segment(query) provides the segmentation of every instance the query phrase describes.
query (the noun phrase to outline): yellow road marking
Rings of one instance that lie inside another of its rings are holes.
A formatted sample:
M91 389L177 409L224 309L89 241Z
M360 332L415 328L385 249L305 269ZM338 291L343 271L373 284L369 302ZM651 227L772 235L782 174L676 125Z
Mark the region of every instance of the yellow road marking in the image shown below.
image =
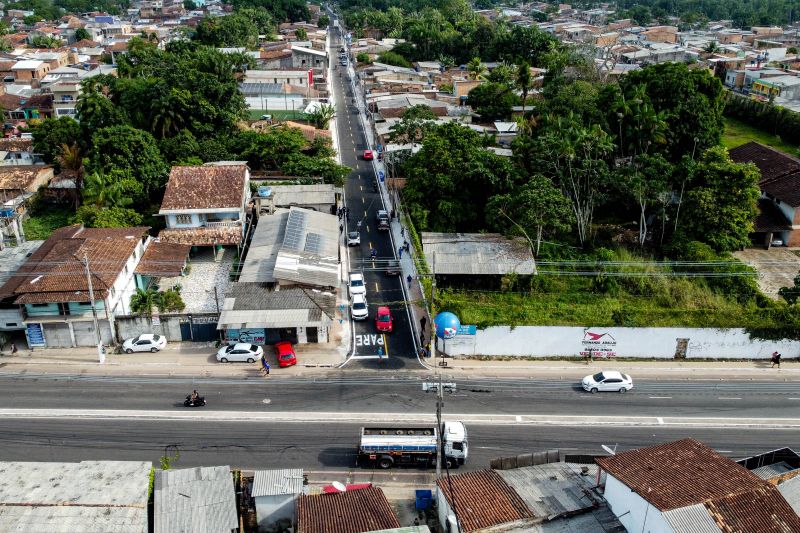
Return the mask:
M389 355L388 341L385 334L382 334L383 339L384 343L385 350L385 355L388 359Z

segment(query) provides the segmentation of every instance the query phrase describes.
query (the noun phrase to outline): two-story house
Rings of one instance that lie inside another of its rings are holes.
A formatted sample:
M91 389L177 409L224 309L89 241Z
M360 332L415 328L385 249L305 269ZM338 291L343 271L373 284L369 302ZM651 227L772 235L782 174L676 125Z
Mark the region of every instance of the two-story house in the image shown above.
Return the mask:
M80 79L63 79L51 84L50 89L53 95L53 105L55 118L66 116L77 120L76 111L77 101L81 93Z
M166 218L166 228L160 232L159 237L162 242L189 245L195 247L212 247L216 259L223 246L241 246L247 224L247 206L250 195L250 171L245 162L209 162L201 166L178 166L172 167L159 214Z
M14 75L16 83L25 84L38 83L51 69L49 64L40 60L20 60L11 69Z
M0 294L10 294L21 308L29 347L59 348L96 345L97 339L92 304L93 300L101 341L105 344L113 343L115 315L129 314L130 296L135 293L134 272L150 241L147 227L105 229L85 228L79 224L57 229L28 259L20 269L0 289Z
M19 138L14 137L0 139L0 166L23 166L44 164L40 154L34 153L33 146L33 140L29 138Z

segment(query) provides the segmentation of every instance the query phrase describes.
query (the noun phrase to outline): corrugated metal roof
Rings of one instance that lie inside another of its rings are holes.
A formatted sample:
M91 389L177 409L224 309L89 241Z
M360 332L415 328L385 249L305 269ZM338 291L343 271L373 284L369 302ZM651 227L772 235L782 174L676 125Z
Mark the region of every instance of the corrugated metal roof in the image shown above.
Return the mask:
M565 463L553 463L498 471L497 472L522 499L537 518L553 519L558 516L592 508L599 504L601 500L592 496L592 492L597 468L594 464L590 468L589 475L581 476L577 469L582 465L572 465Z
M272 187L273 196L275 205L288 207L293 205L300 206L310 206L324 204L335 205L335 186L332 184L309 184L307 185L281 185Z
M238 516L236 508L233 480L229 466L220 466L160 471L156 471L154 487L154 519L155 533L219 533L228 532L238 527Z
M274 277L280 280L292 281L308 285L335 287L339 285L339 244L338 217L302 208L292 207L287 220L283 243L276 259Z
M265 496L299 494L303 494L303 469L282 469L278 470L259 470L255 471L253 485L251 491L252 497Z
M239 279L240 282L251 282L272 283L276 281L274 275L275 262L284 238L284 233L289 214L289 210L278 209L273 215L264 215L259 217L245 260Z
M784 481L777 486L778 490L796 513L800 516L800 475L791 479Z
M437 274L484 275L503 275L513 272L524 275L534 274L535 270L535 263L529 246L524 239L510 239L498 234L478 234L422 232L422 242L426 261Z
M762 479L766 480L775 476L779 476L795 469L784 461L780 461L780 462L753 469L750 471Z
M294 288L277 291L270 290L261 284L236 282L232 285L224 297L223 308L218 323L218 329L266 327L295 327L299 325L316 326L329 324L335 313L335 294L302 288Z
M679 508L663 512L662 515L666 522L671 526L674 531L684 533L719 533L721 530L716 524L703 503L688 506Z

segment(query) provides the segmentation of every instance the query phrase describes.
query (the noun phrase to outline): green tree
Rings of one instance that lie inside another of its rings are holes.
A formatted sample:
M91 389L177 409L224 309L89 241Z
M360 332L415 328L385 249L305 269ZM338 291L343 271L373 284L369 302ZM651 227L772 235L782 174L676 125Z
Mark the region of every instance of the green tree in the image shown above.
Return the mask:
M31 40L31 48L44 48L48 49L57 48L62 45L62 41L55 37L51 36L35 35Z
M473 57L466 66L466 68L469 73L469 79L476 80L484 78L487 68L483 62L482 62L480 57Z
M179 312L184 310L186 306L179 291L174 288L159 292L155 300L155 303L160 313L171 312Z
M306 114L307 119L316 129L327 129L335 115L335 110L334 105L322 104L311 112Z
M517 95L507 86L490 82L485 82L471 90L468 95L467 104L471 106L484 122L489 122L500 119L506 119L511 116L513 106L517 104L518 99Z
M655 205L668 193L669 179L672 172L672 166L660 155L638 155L633 161L631 165L623 169L617 174L620 178L619 183L625 192L634 199L639 211L638 227L639 231L638 240L640 247L645 244L648 232L649 209ZM662 223L664 222L662 212Z
M794 278L792 287L781 287L779 290L779 295L790 305L795 305L800 298L800 273Z
M533 81L529 63L523 59L518 64L516 70L516 76L514 83L517 89L521 91L522 114L525 115L525 106L528 94L533 86Z
M70 223L78 223L91 228L121 228L137 226L142 223L143 217L139 213L132 209L120 207L99 207L87 204L80 207L72 218Z
M192 11L197 9L198 5L192 0L183 0L183 5L186 10Z
M538 256L543 235L563 233L570 230L571 212L570 203L560 190L554 186L551 180L541 175L532 175L528 182L509 193L495 196L489 199L486 209L488 221L494 228L507 234L516 235L520 233L530 241L536 240L532 252Z
M193 36L194 40L209 46L218 47L256 47L259 31L257 25L249 18L234 12L234 14L222 17L207 17L200 21Z
M132 204L132 199L125 194L126 181L130 179L125 171L119 170L114 170L107 174L102 172L93 172L86 177L83 192L83 197L84 205L100 208L113 207L126 207Z
M100 129L125 124L129 121L120 108L114 104L111 100L99 92L93 90L84 88L84 92L79 96L76 106L76 113L79 120L81 129L84 133L84 136L90 137L94 132Z
M407 68L411 68L412 64L407 59L400 55L394 52L390 51L384 51L379 54L377 61L379 63L396 66Z
M367 64L371 63L370 56L365 52L361 52L356 55L356 58L357 62Z
M301 130L284 126L270 128L262 132L248 131L240 132L232 142L232 151L241 159L247 160L252 170L279 170L291 155L298 153L308 144ZM205 158L202 153L202 144L201 147L201 157Z
M185 161L190 158L199 156L200 152L200 144L194 135L188 129L181 129L175 136L162 139L159 143L159 148L165 161L171 164L181 161Z
M67 176L73 179L76 186L75 207L77 208L80 203L85 172L85 163L82 151L76 142L70 144L62 143L60 147L60 152L55 160L63 176Z
M74 36L76 41L89 40L91 40L91 35L86 29L82 28L79 28L75 30Z
M150 121L152 133L160 139L182 131L186 123L187 118L191 116L194 107L194 103L192 95L188 90L176 88L171 88L159 97L151 102L150 111Z
M149 287L145 290L137 288L135 293L131 296L129 306L132 313L142 316L151 316L153 307L156 306L158 298L158 293L155 287Z
M307 177L322 177L324 183L330 183L339 187L344 186L346 178L352 170L350 168L339 164L329 158L317 157L313 157L303 154L297 153L289 155L286 161L281 168L284 174L288 176Z
M33 147L36 152L41 154L46 163L54 163L61 152L61 148L64 144L71 146L78 143L81 137L81 131L79 123L71 118L67 117L61 117L57 119L48 118L43 120L33 128Z
M318 20L317 25L318 27L324 29L329 27L330 21L329 17L326 15L321 15Z
M303 28L297 28L295 32L295 36L298 41L305 41L309 38L308 37L307 31Z
M678 229L677 239L685 241L695 240L706 243L719 252L733 251L749 245L750 241L748 236L753 230L753 222L757 213L757 201L760 194L758 184L760 173L753 164L744 165L731 162L725 149L720 146L707 150L698 161L687 192L682 211L682 224Z
M147 132L127 126L116 126L99 130L93 134L93 148L90 167L93 171L109 173L115 169L130 172L133 178L143 186L143 191L154 199L158 198L163 191L169 171L168 165L164 162L155 139Z
M428 130L433 127L434 121L437 117L429 106L423 104L419 104L407 108L403 113L400 121L391 127L389 137L393 141L416 143L422 141Z

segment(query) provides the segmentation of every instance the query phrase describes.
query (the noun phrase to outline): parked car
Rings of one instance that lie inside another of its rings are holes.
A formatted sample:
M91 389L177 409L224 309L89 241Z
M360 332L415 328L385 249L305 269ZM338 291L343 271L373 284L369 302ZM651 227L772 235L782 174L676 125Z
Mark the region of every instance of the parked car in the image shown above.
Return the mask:
M371 150L364 150L363 155L363 159L366 160L373 160L374 158L374 152Z
M276 358L279 366L283 368L284 367L292 366L297 364L296 354L291 343L287 341L282 341L275 344L274 347Z
M354 294L352 298L351 309L351 315L354 320L366 320L368 317L368 305L364 294Z
M166 346L167 342L166 337L156 334L142 334L137 337L125 340L123 343L122 348L124 352L129 354L135 352L150 352L154 353L160 351Z
M377 229L380 230L389 230L390 222L389 215L386 210L379 210L376 215Z
M587 376L582 380L581 384L584 390L594 393L605 391L609 391L623 393L633 388L633 384L632 379L629 375L623 374L617 371L604 371L595 374Z
M387 306L380 306L378 309L375 321L377 331L382 332L391 333L393 329L393 321L392 316L390 310Z
M771 246L777 247L784 246L784 243L782 239L776 239L778 238L771 240Z
M348 286L350 295L353 296L358 294L365 295L366 291L363 274L357 273L351 273Z
M252 363L263 356L263 347L247 343L238 343L222 347L217 353L216 357L218 361L223 363L234 362L245 362Z
M347 244L349 246L358 246L361 244L360 237L360 233L356 231L352 231L348 233Z

